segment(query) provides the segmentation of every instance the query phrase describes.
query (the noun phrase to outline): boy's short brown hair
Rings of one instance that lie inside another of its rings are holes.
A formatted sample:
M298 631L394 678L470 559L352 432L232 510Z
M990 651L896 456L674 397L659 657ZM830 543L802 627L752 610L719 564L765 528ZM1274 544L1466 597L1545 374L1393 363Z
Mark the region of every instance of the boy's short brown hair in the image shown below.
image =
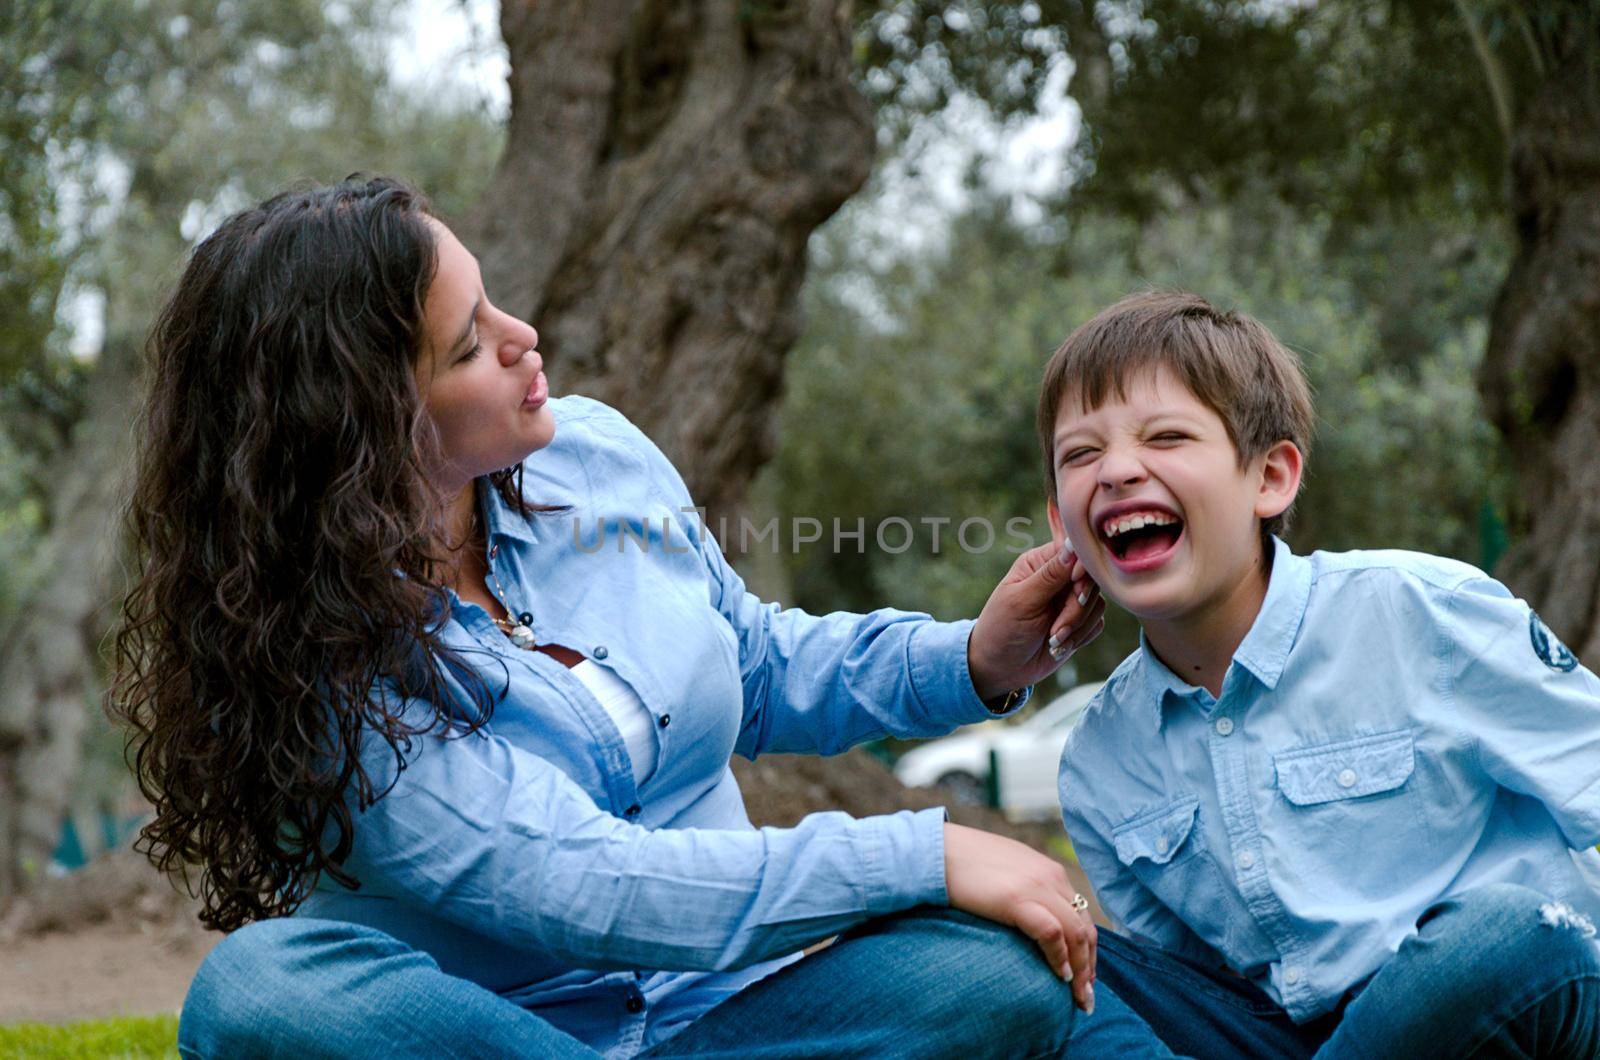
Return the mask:
M1242 466L1283 440L1292 441L1303 454L1309 454L1314 415L1310 389L1298 357L1277 340L1267 328L1246 314L1220 310L1201 297L1183 292L1153 290L1133 294L1108 307L1075 330L1051 357L1045 370L1039 401L1037 425L1046 468L1048 496L1055 497L1056 482L1053 439L1061 402L1071 390L1088 410L1100 407L1108 396L1125 397L1129 381L1164 366L1223 420ZM1292 508L1264 522L1263 532L1278 533L1286 529Z

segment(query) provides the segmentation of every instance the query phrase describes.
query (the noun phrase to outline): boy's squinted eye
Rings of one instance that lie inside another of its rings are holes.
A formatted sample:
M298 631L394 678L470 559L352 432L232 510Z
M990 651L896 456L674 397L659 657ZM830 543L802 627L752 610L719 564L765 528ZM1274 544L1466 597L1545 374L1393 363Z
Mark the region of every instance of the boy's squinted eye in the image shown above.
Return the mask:
M1064 467L1083 463L1087 457L1092 456L1097 450L1086 447L1079 447L1069 451L1062 457L1061 463Z

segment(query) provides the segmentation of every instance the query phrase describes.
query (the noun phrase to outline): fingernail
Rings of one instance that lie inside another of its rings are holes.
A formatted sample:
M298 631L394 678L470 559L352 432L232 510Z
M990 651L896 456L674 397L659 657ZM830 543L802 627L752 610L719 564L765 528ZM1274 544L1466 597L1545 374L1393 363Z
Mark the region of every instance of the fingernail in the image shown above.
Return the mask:
M1071 544L1069 540L1063 547L1060 553L1060 559L1063 564L1069 565L1073 562L1075 555Z
M1092 984L1086 987L1085 992L1086 1003L1084 1007L1084 1011L1086 1015L1092 1015L1095 1007L1095 998Z
M1053 652L1059 649L1063 641L1061 633L1052 633L1048 639L1048 647Z
M1087 590L1079 593L1076 599L1080 606L1086 606L1088 600L1089 594Z
M1066 653L1067 648L1064 645L1060 646L1054 646L1050 648L1048 653L1054 661L1060 661Z

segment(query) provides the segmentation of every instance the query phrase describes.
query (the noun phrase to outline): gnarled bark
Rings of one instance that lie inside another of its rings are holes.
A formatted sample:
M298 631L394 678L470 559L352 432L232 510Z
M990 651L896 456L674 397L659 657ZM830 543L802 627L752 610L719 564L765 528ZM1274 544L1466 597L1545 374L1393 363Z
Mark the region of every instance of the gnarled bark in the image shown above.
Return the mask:
M798 302L808 236L866 180L874 136L871 108L851 83L848 5L837 0L506 0L500 21L510 52L512 109L506 154L468 229L494 297L538 326L556 391L589 394L623 409L677 461L699 503L721 512L735 512L749 480L773 450L771 413L780 391L783 362L800 329Z
M1512 214L1518 238L1518 251L1495 306L1479 385L1490 416L1509 443L1519 495L1513 546L1496 572L1518 594L1534 602L1546 622L1591 667L1600 657L1600 564L1594 548L1600 540L1600 96L1595 69L1600 43L1574 38L1568 54L1523 109L1510 148Z
M116 357L109 349L93 380L87 413L74 429L73 444L56 456L52 479L58 485L50 500L50 532L27 575L28 587L10 629L0 630L0 899L16 892L49 862L61 834L61 822L82 776L84 739L91 725L100 726L98 667L94 652L109 625L117 583L114 564L119 531L116 503L126 471L128 400L135 374L132 356Z

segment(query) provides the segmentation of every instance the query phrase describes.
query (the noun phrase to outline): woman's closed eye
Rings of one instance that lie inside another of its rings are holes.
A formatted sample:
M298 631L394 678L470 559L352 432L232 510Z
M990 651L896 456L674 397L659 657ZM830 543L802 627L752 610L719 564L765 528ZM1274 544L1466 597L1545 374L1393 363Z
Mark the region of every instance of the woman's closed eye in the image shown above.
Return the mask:
M472 346L459 357L456 363L461 364L469 362L475 358L482 350L481 342L475 340Z

